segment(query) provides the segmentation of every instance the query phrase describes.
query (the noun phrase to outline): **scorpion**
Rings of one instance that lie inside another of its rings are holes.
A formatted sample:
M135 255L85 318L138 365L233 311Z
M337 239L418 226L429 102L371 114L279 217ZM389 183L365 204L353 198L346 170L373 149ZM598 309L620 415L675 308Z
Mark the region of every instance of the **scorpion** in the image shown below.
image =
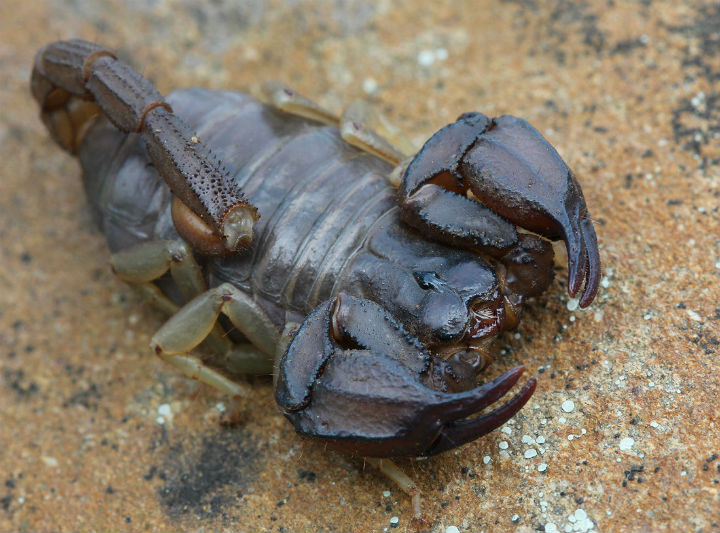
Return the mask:
M532 396L537 382L532 377L510 401L484 414L477 414L504 396L521 379L522 365L481 386L478 379L491 360L489 344L500 332L517 327L525 300L542 294L552 282L554 253L551 241L564 241L568 259L568 292L587 308L597 293L601 269L596 236L577 177L543 136L525 120L507 115L491 119L479 112L466 113L434 134L414 156L398 135L382 134L371 126L379 121L366 104L357 101L337 116L280 83L266 83L261 101L243 93L195 88L173 91L165 100L148 80L104 47L82 40L52 42L36 54L30 88L53 140L79 158L89 204L109 244L113 272L171 317L151 338L152 351L181 372L234 397L247 395L237 376L273 374L275 401L298 433L319 440L332 449L369 458L405 490L416 495L414 483L384 457L428 457L476 440L512 418Z

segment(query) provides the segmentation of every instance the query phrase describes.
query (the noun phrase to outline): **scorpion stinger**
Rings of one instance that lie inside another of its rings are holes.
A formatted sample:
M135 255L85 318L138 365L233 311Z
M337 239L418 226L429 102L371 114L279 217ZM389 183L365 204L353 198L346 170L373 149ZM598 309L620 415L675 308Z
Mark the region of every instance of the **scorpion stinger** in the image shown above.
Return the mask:
M341 294L322 305L307 318L279 362L276 389L276 401L299 433L322 440L329 448L370 457L429 456L474 440L502 425L523 407L534 391L535 379L530 380L515 397L503 406L484 415L468 419L500 398L515 385L523 371L523 367L515 367L489 383L457 393L444 393L430 387L432 368L439 362L390 313L372 301Z
M465 113L456 122L436 132L406 169L401 186L403 218L413 226L429 229L435 239L484 250L498 257L514 246L513 237L502 223L506 220L550 239L564 239L568 251L569 269L568 291L574 297L585 280L585 287L580 298L580 307L588 307L598 291L601 269L596 237L581 188L573 174L555 150L539 132L524 120L510 116L491 119L480 113ZM467 198L466 192L470 191L479 202Z

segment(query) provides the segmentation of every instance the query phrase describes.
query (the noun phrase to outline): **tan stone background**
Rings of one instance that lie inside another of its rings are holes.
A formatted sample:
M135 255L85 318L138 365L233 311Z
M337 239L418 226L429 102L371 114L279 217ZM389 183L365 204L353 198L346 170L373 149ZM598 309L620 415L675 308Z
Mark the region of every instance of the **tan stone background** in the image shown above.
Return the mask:
M254 384L255 397L240 406L244 421L232 430L218 426L220 395L176 375L148 353L148 338L163 320L109 273L107 250L85 207L77 163L50 142L26 87L35 50L48 41L80 36L115 49L166 92L191 84L245 90L264 79L282 79L333 109L358 97L367 98L419 142L465 110L517 114L535 123L579 174L598 232L604 264L603 288L589 311L568 311L564 267L548 294L529 309L517 333L501 338L492 376L521 360L539 380L538 392L513 423L477 442L425 462L399 461L422 488L431 531L464 531L720 531L720 377L720 6L717 2L532 0L435 2L250 0L246 2L173 0L4 2L0 3L0 509L0 530L389 530L412 530L409 499L359 459L324 451L321 446L301 440L275 409L269 382ZM570 413L560 407L568 399L575 403Z

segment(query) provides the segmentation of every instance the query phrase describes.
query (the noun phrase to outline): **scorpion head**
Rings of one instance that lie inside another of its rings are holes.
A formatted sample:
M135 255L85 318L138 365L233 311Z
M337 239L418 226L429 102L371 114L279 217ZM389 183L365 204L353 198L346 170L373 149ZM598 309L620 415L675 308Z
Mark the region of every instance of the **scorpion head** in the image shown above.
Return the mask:
M553 280L553 249L547 241L530 234L517 234L511 225L513 245L498 259L480 255L476 252L418 238L417 232L410 228L397 217L389 217L377 224L362 253L358 254L352 266L351 282L341 285L341 290L360 295L381 305L433 354L435 363L428 375L432 387L443 392L466 390L475 386L477 376L491 360L487 348L491 340L500 333L517 325L521 310L521 303L528 297L542 293Z

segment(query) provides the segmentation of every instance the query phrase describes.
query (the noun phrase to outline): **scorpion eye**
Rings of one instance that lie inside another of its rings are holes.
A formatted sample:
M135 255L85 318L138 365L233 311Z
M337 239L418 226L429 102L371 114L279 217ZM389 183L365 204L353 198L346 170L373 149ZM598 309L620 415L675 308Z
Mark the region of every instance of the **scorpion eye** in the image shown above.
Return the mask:
M420 287L427 290L432 289L436 291L441 291L444 284L444 282L439 278L435 272L427 271L416 271L412 273L414 277Z

